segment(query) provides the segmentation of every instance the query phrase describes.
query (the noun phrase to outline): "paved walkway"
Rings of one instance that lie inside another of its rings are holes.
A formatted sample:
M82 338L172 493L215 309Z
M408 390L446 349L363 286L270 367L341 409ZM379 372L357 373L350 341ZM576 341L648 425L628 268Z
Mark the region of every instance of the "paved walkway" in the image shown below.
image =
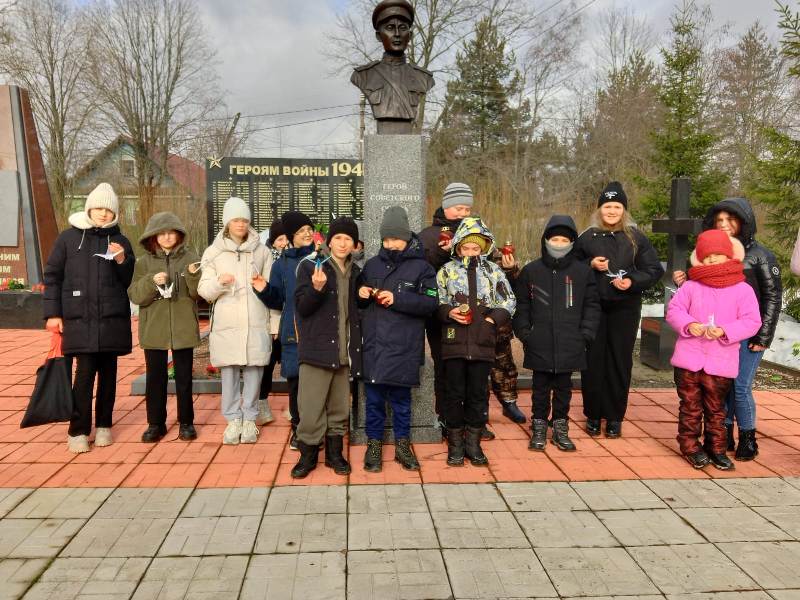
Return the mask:
M217 396L198 395L195 402L199 440L179 443L171 406L169 436L156 446L138 442L146 422L143 398L124 395L144 364L140 350L120 361L114 445L77 456L65 451L66 424L19 430L18 425L48 343L46 332L0 331L0 598L104 598L165 599L180 598L336 599L375 598L550 598L724 600L800 600L800 391L758 392L761 455L752 463L738 463L736 472L695 471L679 457L675 443L677 400L673 390L634 390L622 440L591 439L581 431L580 396L576 394L572 429L579 451L566 455L549 446L545 454L527 451L527 430L504 419L493 401L490 419L499 439L485 444L491 467L446 467L444 444L416 444L423 468L418 474L401 471L387 448L383 473L367 475L361 467L364 447L348 448L355 473L338 477L322 465L307 480L292 481L288 472L298 455L287 446L286 397L278 397L272 406L278 421L264 428L258 444L224 448L220 442L224 425ZM529 410L529 396L520 401Z

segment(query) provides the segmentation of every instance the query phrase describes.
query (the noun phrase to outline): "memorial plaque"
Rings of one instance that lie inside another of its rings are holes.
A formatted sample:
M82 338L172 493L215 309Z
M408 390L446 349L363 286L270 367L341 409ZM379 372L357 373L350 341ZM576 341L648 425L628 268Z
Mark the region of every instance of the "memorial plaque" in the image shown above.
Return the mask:
M299 210L310 216L318 224L328 224L333 216L350 216L359 220L363 218L363 188L362 163L356 160L340 159L280 159L258 158L224 158L207 160L207 183L208 236L210 243L222 227L221 220L224 203L230 196L237 196L248 202L253 216L252 226L258 231L264 230L283 213L289 210Z

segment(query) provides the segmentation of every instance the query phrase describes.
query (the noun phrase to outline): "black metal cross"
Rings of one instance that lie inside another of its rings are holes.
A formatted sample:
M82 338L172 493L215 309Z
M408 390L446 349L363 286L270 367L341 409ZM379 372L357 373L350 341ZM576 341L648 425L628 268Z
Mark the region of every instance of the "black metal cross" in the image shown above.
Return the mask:
M685 177L672 179L670 208L667 219L658 219L653 221L652 229L654 233L664 233L669 234L667 254L667 265L664 280L667 291L664 303L668 303L672 295L669 289L672 284L672 273L677 270L686 271L689 253L689 236L699 234L702 229L702 220L690 217L690 179Z

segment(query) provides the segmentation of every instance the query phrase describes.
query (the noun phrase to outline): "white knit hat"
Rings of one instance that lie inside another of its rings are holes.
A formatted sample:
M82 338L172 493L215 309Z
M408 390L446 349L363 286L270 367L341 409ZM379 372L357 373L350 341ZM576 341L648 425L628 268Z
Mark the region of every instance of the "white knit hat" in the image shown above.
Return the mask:
M237 197L230 197L225 203L223 210L223 214L222 219L223 227L228 225L231 220L239 218L251 221L251 212L249 207L245 201Z
M100 208L104 208L109 210L114 213L116 218L119 214L119 200L111 185L104 182L97 185L88 195L85 202L85 212L88 217L90 209Z

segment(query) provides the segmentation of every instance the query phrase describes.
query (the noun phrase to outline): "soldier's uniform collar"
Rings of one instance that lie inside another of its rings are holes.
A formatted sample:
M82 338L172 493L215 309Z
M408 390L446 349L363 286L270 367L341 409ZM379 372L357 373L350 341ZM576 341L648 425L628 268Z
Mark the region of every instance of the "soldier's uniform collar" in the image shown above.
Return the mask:
M405 54L399 57L392 55L388 53L384 53L382 58L382 62L390 65L397 66L406 64L406 59Z

